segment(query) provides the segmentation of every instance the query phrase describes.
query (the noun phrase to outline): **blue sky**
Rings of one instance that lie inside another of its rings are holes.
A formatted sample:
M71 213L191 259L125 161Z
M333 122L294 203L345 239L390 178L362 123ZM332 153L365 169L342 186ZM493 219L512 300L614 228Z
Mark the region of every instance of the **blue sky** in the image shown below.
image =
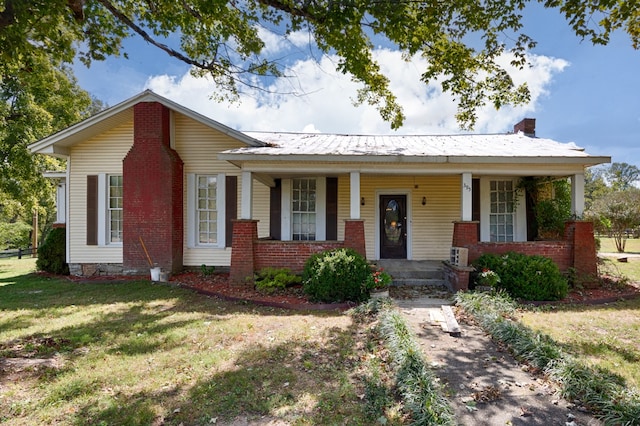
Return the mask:
M640 167L640 79L636 78L640 65L640 51L634 51L625 33L615 34L608 46L595 46L576 37L560 13L535 6L526 10L524 31L539 42L532 52L532 68L513 74L516 81L527 81L532 91L532 103L524 107L508 108L499 111L489 108L480 111L475 133L508 132L516 122L525 117L537 118L536 136L554 139L561 142L574 142L592 155L610 155L613 162L625 162ZM104 62L93 64L90 69L78 64L74 70L81 86L109 105L114 105L148 88L229 126L243 130L284 131L312 131L350 133L393 133L372 107L352 107L357 87L346 77L336 74L330 56L314 61L299 55L300 50L290 43L280 43L275 38L269 42L269 49L280 55L287 54L295 60L290 66L297 78L293 81L271 81L268 88L278 92L291 91L292 84L307 93L301 96L271 94L264 92L249 93L242 96L240 104L215 103L209 96L216 88L204 79L196 80L188 74L188 67L140 40L134 38L127 41L125 47L130 59L111 58ZM417 80L424 62L418 58L408 64L403 63L396 52L381 48L374 55L391 77L392 86L406 110L407 122L397 133L420 134L459 133L454 117L455 103L436 88L427 88Z

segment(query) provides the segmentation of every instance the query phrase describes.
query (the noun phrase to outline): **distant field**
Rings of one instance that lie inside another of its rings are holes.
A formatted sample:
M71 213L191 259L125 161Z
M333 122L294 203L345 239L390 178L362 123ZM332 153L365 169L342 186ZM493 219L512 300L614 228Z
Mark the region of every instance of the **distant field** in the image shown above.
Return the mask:
M626 262L619 262L617 259L618 256L606 257L601 256L604 260L601 264L600 268L600 273L605 273L613 275L619 275L624 276L634 282L640 282L640 257L629 256ZM640 254L640 239L627 239L624 254ZM613 238L601 238L601 246L600 253L617 253Z
M600 238L601 244L600 252L609 252L613 253L617 252L614 240L613 238ZM625 246L625 253L635 253L640 254L640 239L627 239Z

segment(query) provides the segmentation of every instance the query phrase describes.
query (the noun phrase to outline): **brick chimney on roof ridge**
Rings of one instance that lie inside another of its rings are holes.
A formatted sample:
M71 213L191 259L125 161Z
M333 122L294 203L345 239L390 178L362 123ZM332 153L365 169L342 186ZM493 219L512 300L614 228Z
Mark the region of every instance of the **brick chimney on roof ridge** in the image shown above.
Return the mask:
M515 124L513 129L514 133L523 132L527 136L531 137L535 137L535 125L536 119L532 118L525 118L519 122L520 123Z

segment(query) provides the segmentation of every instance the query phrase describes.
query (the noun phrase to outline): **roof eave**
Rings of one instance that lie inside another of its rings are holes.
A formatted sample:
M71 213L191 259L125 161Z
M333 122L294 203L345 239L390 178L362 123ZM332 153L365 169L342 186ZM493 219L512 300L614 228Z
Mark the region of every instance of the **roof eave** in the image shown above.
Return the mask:
M84 120L41 140L29 145L28 149L33 153L39 153L51 155L68 155L68 150L61 142L70 140L69 146L78 142L75 137L84 132L90 133L90 128L109 118L115 118L120 114L124 113L135 105L142 102L157 102L196 121L231 137L251 147L262 147L266 144L241 132L224 125L159 95L149 90L146 90L112 107L102 111Z
M284 162L298 162L363 163L424 163L428 164L439 163L484 164L511 164L515 163L526 164L581 164L585 166L591 166L611 162L611 157L605 156L584 156L568 157L546 156L503 157L489 156L409 156L401 155L397 156L383 155L307 155L287 154L279 155L223 152L218 155L218 159L228 161L237 165L247 162L259 161Z

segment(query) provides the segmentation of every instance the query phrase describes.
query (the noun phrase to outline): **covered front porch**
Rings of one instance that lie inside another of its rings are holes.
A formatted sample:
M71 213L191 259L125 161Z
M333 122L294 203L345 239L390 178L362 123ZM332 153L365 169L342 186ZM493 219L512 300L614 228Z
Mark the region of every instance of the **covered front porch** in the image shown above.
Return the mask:
M480 192L484 181L490 182L490 178L469 172L454 174L425 174L412 176L355 171L315 176L323 181L316 195L319 214L325 224L323 229L314 228L313 239L294 239L292 212L286 208L295 202L291 197L292 183L298 176L310 176L301 172L267 175L264 170L258 172L243 171L241 178L241 194L240 216L233 224L231 275L233 281L239 283L252 280L254 272L266 267L286 267L297 273L302 272L305 260L313 254L324 250L342 247L352 248L374 262L390 259L400 259L408 261L432 261L439 264L450 260L451 247L462 247L468 249L470 262L485 252L502 252L513 250L525 253L549 255L564 270L574 266L573 243L566 242L568 237L556 242L527 241L526 214L516 214L512 241L493 242L489 221L480 206L488 204L491 197ZM258 238L258 220L252 217L254 198L252 194L254 184L266 184L271 188L271 210L270 236ZM580 217L584 206L583 190L584 180L582 173L571 176L573 215ZM384 251L388 238L386 232L390 226L403 246L402 250ZM465 289L468 285L468 275L459 277L445 274L453 289ZM392 221L385 217L390 202L401 204L400 210ZM493 176L494 179L516 181L514 176ZM581 254L578 258L595 259L595 249L592 257ZM581 268L590 275L594 268Z

